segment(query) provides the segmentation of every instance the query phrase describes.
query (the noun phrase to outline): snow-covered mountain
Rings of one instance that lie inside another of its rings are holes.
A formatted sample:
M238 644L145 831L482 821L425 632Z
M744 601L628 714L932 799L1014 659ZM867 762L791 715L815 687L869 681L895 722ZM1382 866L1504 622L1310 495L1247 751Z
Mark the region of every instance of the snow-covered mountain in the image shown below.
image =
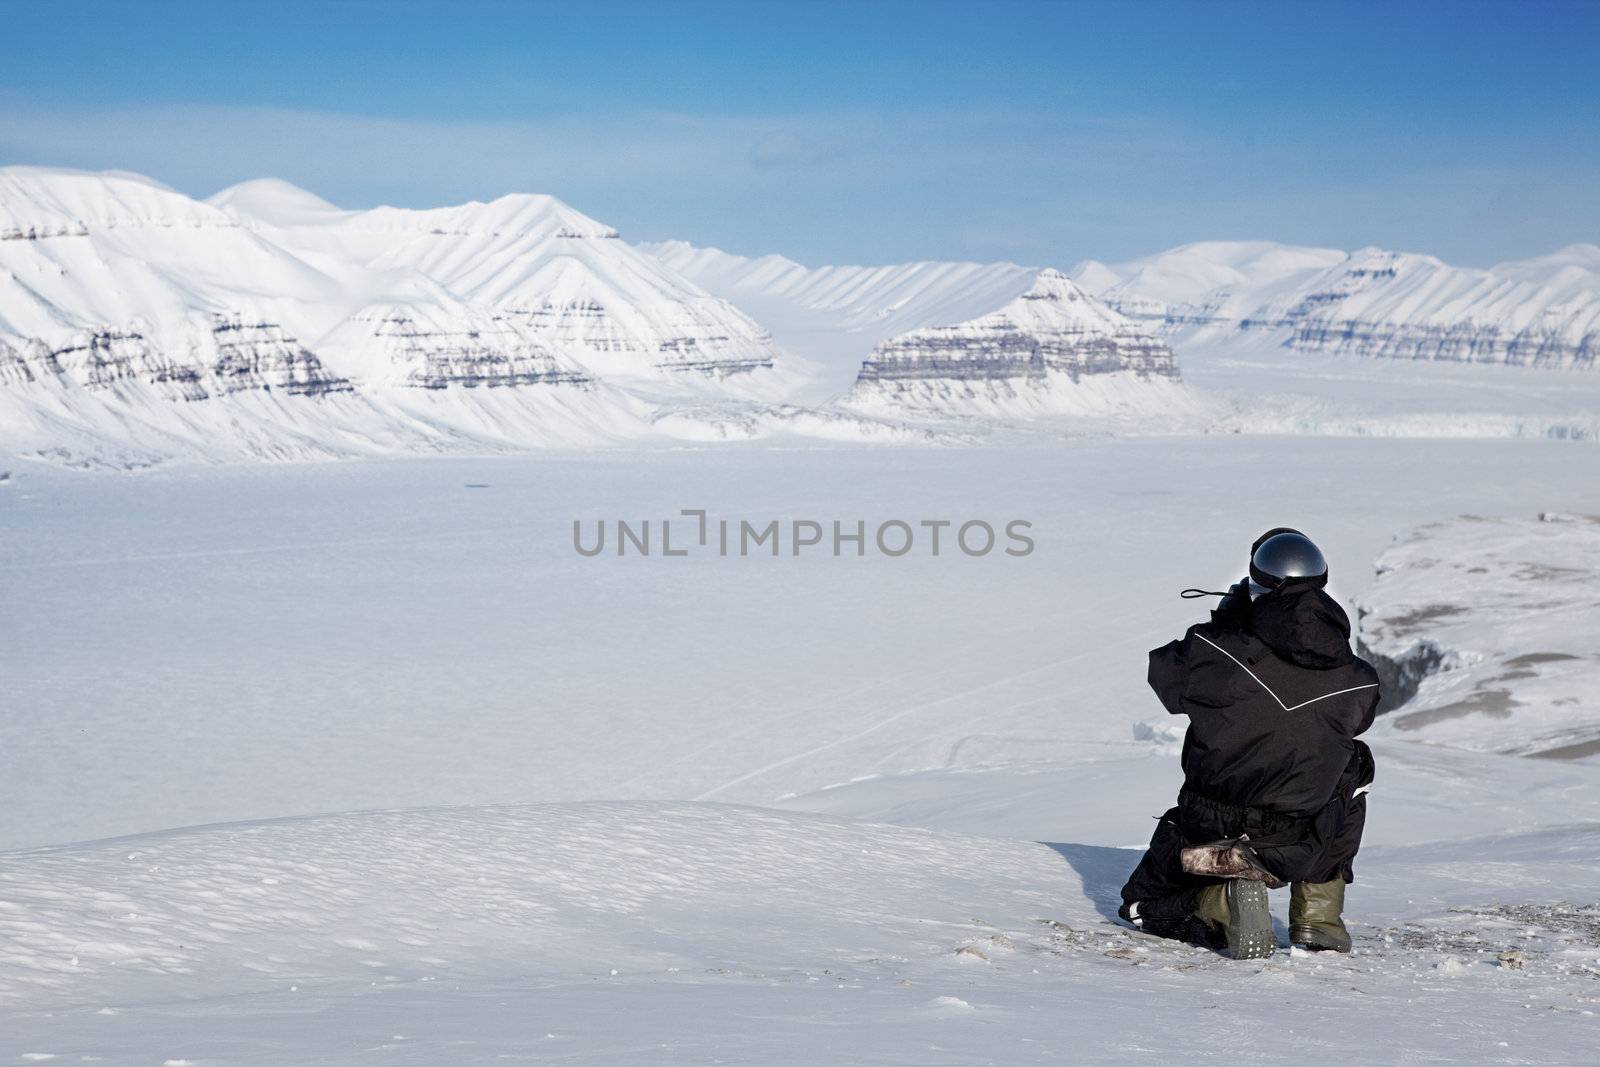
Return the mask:
M10 166L0 174L0 443L19 453L110 465L138 465L171 456L307 458L396 449L491 448L594 441L656 432L650 408L662 398L712 399L759 394L778 358L768 332L743 313L616 238L616 232L548 196L520 196L441 209L345 211L278 180L247 182L200 202L138 175Z
M1352 253L1258 242L1209 242L1188 245L1116 266L1087 260L1071 272L1082 285L1128 316L1186 340L1218 341L1243 332L1267 334L1289 348L1413 360L1495 363L1561 368L1591 368L1600 352L1600 245L1574 245L1548 256L1481 269L1453 267L1432 256L1367 248Z
M1030 415L1054 413L1101 414L1182 404L1173 352L1153 332L1117 313L1059 272L1004 263L918 262L886 266L828 266L810 269L778 255L749 258L678 242L640 246L709 289L757 312L788 349L801 350L830 371L832 388L847 388L846 405L885 413ZM1157 380L1168 388L1149 388Z
M580 384L589 380L587 375L517 317L443 296L437 300L379 301L358 310L322 339L321 347L336 354L336 362L355 378L368 383L439 389L453 385L495 387L529 386L550 383Z
M1180 247L1137 260L1112 266L1091 259L1075 266L1070 273L1079 284L1125 314L1169 333L1185 326L1218 324L1234 327L1251 316L1261 304L1307 284L1346 259L1343 251L1286 246L1267 242L1203 242Z
M922 261L886 266L826 266L811 269L777 254L749 259L713 248L699 248L680 240L642 245L638 248L709 290L746 304L786 304L827 317L836 327L872 338L869 348L883 338L929 325L954 323L979 316L1030 289L1039 271L1007 262L989 263Z
M378 277L424 277L470 305L491 308L595 373L611 377L642 377L662 371L724 376L772 366L775 354L768 333L746 315L618 239L618 233L550 196L514 194L490 202L424 210L382 207L366 211L330 211L291 187L253 182L218 193L209 202L282 246L310 251Z
M863 364L847 401L850 405L941 411L996 410L1007 413L1062 411L1077 413L1100 412L1126 406L1151 408L1172 396L1146 397L1152 382L1177 383L1178 373L1172 350L1162 341L1086 293L1062 273L1044 269L1025 292L998 309L965 322L927 327L896 336L877 345ZM1098 386L1115 379L1113 390L1078 388L1091 379Z
M1278 386L1262 378L1260 353L1277 348L1447 362L1592 367L1600 333L1600 246L1575 245L1552 255L1479 271L1451 267L1425 255L1301 248L1258 242L1193 244L1128 264L1081 263L1070 275L1007 263L936 262L808 268L780 256L749 258L675 242L631 247L611 228L548 196L518 194L445 208L345 210L275 178L244 182L201 202L136 174L0 167L0 450L75 464L138 466L179 455L211 459L312 458L422 450L491 450L652 438L707 440L786 433L856 440L916 440L928 430L886 424L906 416L1148 415L1167 428L1323 431L1591 436L1581 397L1552 412L1528 382L1511 398L1440 394L1434 382L1370 389L1326 368ZM1205 355L1248 350L1253 369L1241 394ZM1203 369L1179 384L1174 348ZM1300 360L1272 359L1280 377Z
M141 382L173 400L199 400L249 389L280 389L304 396L351 388L304 345L303 326L318 319L344 288L340 281L245 228L227 214L135 175L95 175L27 168L3 168L0 177L0 380L107 390L125 382Z

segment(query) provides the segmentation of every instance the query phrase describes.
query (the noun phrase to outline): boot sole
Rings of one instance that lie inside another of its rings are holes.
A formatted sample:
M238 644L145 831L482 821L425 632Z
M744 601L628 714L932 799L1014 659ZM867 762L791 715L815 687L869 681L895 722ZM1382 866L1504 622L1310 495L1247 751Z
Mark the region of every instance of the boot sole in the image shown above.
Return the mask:
M1290 945L1314 952L1350 953L1353 948L1349 940L1336 940L1325 937L1314 932L1297 931L1291 929Z
M1235 959L1257 959L1270 957L1276 949L1276 941L1272 931L1268 892L1264 884L1254 880L1236 879L1227 883L1226 896L1230 919L1227 934L1227 942L1230 955Z

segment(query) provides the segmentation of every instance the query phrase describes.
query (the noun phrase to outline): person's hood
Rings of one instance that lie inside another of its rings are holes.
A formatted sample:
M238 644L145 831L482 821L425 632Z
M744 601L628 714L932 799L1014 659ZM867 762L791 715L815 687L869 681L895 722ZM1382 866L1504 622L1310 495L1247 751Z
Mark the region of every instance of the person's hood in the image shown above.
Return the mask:
M1307 582L1292 581L1250 604L1247 629L1277 654L1299 666L1316 669L1327 669L1347 663L1354 658L1349 642L1351 628L1347 615L1337 603L1321 589Z

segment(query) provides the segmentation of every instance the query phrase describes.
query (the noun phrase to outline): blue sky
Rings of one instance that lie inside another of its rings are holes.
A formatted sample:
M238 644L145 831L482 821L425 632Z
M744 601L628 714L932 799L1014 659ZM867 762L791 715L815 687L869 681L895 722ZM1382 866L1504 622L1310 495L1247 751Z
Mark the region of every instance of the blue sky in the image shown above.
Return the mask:
M779 251L810 264L966 257L1066 266L1086 257L1116 260L1203 238L1266 239L1349 248L1372 244L1434 253L1476 266L1600 239L1600 4L1588 2L1322 3L624 4L188 3L105 4L0 0L7 49L0 75L0 162L139 170L197 196L249 177L280 176L345 206L426 206L519 191L551 192L638 240L677 237L747 253Z

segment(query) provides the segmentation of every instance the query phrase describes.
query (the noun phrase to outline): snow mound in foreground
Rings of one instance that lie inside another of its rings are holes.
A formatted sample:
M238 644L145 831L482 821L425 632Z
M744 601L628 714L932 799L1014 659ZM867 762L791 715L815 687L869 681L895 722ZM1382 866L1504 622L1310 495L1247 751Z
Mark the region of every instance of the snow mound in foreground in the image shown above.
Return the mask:
M1404 704L1380 721L1381 728L1404 736L1471 749L1564 758L1600 756L1600 657L1594 640L1600 609L1600 517L1546 514L1533 521L1470 516L1422 527L1378 558L1376 582L1358 600L1360 644L1386 674L1386 702Z
M1136 850L995 840L757 809L697 804L573 804L351 814L198 828L0 855L0 1058L179 1062L308 1062L471 1063L554 1057L570 1062L1111 1062L1136 1045L1167 1063L1193 1054L1193 1020L1225 1002L1219 1023L1252 1035L1252 1050L1265 1059L1320 1053L1342 1063L1385 1057L1442 1059L1462 1041L1539 1048L1542 1062L1588 1062L1596 919L1590 900L1600 874L1600 826L1577 826L1363 853L1356 908L1357 955L1314 959L1290 952L1247 964L1110 925L1107 918ZM1325 1021L1360 1014L1363 1028L1328 1028ZM1496 857L1493 885L1472 858Z
M1045 914L1094 915L1072 868L1047 847L718 805L577 804L352 814L195 828L7 855L0 881L0 1004L9 1008L222 996L284 990L287 986L537 975L578 979L620 970L771 966L824 968L844 960L910 953L950 955L975 914L1022 923Z

